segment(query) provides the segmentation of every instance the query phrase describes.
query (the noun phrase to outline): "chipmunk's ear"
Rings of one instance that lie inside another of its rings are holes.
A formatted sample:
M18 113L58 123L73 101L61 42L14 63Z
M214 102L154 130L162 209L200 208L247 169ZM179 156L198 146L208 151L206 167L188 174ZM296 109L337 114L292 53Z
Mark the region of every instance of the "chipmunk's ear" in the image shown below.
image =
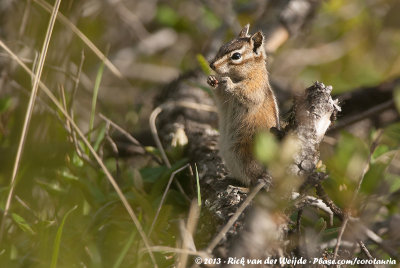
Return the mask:
M250 39L250 42L252 46L253 50L257 55L258 53L259 48L263 45L264 41L264 37L262 32L260 31L258 31L258 32L252 35Z
M242 30L240 32L237 38L242 38L249 37L248 33L250 25L251 24L246 24Z

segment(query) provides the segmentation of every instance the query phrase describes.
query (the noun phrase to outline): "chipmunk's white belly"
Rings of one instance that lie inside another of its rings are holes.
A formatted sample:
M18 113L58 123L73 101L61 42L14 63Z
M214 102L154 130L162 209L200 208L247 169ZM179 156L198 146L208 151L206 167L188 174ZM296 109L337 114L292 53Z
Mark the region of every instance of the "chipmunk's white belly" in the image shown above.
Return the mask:
M241 105L233 101L232 102L218 103L219 113L219 128L220 132L219 145L220 154L223 159L226 166L231 175L232 176L245 184L249 184L251 180L245 173L245 169L243 161L242 161L234 150L234 145L237 143L239 134L238 132L241 121L243 114L247 112Z

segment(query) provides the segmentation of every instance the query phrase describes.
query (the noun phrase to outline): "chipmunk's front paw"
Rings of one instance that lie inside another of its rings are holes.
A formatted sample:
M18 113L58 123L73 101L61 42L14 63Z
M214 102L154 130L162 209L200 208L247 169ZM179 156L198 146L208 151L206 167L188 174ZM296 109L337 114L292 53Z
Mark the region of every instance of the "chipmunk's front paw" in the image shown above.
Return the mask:
M234 86L232 81L230 77L222 77L219 82L221 86L226 90L224 91L228 91L228 92L233 90Z
M212 75L210 75L209 77L208 75L207 82L211 87L215 88L217 87L219 82L218 81L216 77Z

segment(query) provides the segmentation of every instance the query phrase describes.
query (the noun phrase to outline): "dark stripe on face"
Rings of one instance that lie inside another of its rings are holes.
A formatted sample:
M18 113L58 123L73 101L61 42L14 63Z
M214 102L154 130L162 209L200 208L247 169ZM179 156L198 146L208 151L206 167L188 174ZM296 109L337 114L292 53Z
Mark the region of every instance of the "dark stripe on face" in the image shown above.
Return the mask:
M214 61L235 50L237 50L243 47L243 45L244 45L249 42L250 39L248 38L242 38L238 39L235 39L224 45L220 48L214 60Z

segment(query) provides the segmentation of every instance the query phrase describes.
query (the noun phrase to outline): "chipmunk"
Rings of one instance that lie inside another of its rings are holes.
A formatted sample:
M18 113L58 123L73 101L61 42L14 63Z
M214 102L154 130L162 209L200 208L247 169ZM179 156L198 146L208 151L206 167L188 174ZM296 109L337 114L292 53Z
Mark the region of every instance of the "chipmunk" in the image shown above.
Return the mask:
M210 67L216 72L216 76L210 75L207 80L208 84L214 88L219 117L219 128L220 134L219 145L220 153L230 174L247 186L253 185L260 179L265 177L265 169L253 156L254 139L257 133L264 130L268 131L273 127L279 129L279 111L275 96L269 84L263 33L259 31L249 36L249 24L247 24L235 39L223 45L210 63Z

